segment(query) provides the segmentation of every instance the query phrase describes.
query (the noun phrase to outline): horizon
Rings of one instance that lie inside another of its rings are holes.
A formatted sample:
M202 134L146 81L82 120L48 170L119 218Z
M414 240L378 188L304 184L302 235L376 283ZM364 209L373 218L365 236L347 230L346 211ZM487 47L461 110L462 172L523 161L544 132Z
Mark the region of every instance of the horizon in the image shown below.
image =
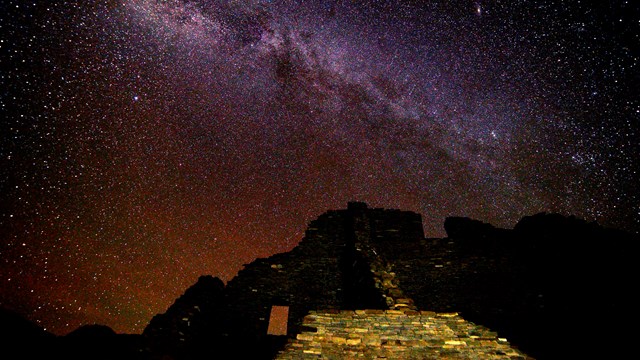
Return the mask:
M77 327L65 333L55 333L43 327L35 321L27 317L27 315L20 313L13 309L7 308L2 309L17 314L47 332L56 336L65 336L73 332L82 328L96 326L107 327L112 330L117 334L124 335L142 335L144 328L137 332L119 332L107 324L99 323L89 323L81 324ZM537 215L559 215L567 219L574 219L588 225L594 224L605 230L621 231L633 236L638 236L636 234L619 229L603 226L595 221L589 222L573 215L554 213L541 212L522 216L519 221L515 223L512 227L493 227L497 230L514 230L515 225L524 219L529 217L533 217ZM165 313L186 290L197 283L201 277L205 277L209 276L216 279L220 279L226 288L228 282L237 276L238 271L229 279L225 279L213 274L201 274L186 288L174 300L166 309L153 315L152 318L157 315ZM242 265L241 271L246 265L260 259L264 259L274 255L290 252L294 248L298 246L300 242L304 239L304 234L298 243L292 248L283 252L271 254L262 258L254 258L249 263ZM483 224L493 225L479 220L461 216L450 216L454 218L465 218L474 221L479 221ZM425 236L424 240L448 239L448 236L440 237L429 237ZM328 209L324 214L330 211L341 210L346 209L346 204L342 208ZM402 209L389 209L370 207L369 209L399 210L406 211ZM150 317L145 326L148 326L151 319ZM360 201L350 201L347 203L358 202Z

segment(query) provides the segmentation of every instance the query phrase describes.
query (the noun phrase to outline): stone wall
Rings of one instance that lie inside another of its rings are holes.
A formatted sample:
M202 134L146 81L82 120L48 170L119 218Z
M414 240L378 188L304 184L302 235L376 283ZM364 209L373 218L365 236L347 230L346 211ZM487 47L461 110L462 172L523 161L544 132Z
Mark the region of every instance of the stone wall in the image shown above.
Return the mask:
M225 290L227 333L228 339L240 338L246 342L261 345L270 338L267 334L271 306L277 305L290 307L287 331L289 337L293 337L303 329L302 320L309 311L404 308L414 308L411 300L403 294L388 263L383 260L370 245L373 228L380 236L380 240L392 243L396 241L419 241L423 235L420 215L410 212L396 210L370 209L365 203L351 202L345 210L329 211L310 223L302 242L289 252L275 255L265 259L258 259L244 267L235 278L228 283Z
M301 329L303 317L312 310L353 309L385 309L389 307L388 302L380 281L371 270L371 262L375 260L361 250L361 244L368 242L369 233L367 227L370 221L365 217L371 210L361 203L350 203L346 210L329 211L310 223L303 239L292 251L257 260L247 265L226 285L227 312L230 336L238 335L259 343L266 336L270 310L273 305L289 306L288 335L293 338ZM384 217L385 210L374 210L380 217ZM393 211L395 217L402 217L403 212Z
M288 330L291 335L296 333L305 314L312 309L329 309L340 308L343 291L340 259L345 247L344 222L339 212L329 212L311 222L301 243L290 252L275 255L265 259L258 259L247 265L227 284L226 295L228 302L228 315L233 326L231 331L246 336L260 337L266 335L271 305L289 305L289 319Z
M503 339L498 339L496 334L482 327L466 321L455 313L436 313L428 311L420 311L410 294L412 290L420 289L424 292L424 286L430 286L425 275L432 269L440 269L444 267L430 262L440 262L442 258L425 253L427 243L423 237L421 216L412 212L378 209L368 209L363 203L350 204L347 229L353 238L354 249L371 274L376 289L382 294L387 310L373 309L362 307L351 310L331 311L312 311L304 320L305 331L298 334L277 357L281 359L296 359L315 358L332 359L355 358L376 358L380 357L398 359L452 358L461 359L474 358L491 359L526 358L524 354L513 348ZM427 264L432 268L413 271L411 261L418 267ZM404 292L405 286L410 292Z
M305 331L297 335L296 339L289 342L283 351L277 355L276 359L353 359L357 358L370 359L382 358L395 359L527 359L526 355L511 346L506 339L498 338L497 334L483 327L464 320L456 313L436 313L428 311L398 310L364 310L344 311L312 312L304 318L304 324L314 331Z
M377 262L377 256L366 250L371 237L371 225L375 227L384 241L393 242L399 239L418 241L422 235L421 217L416 213L394 210L370 209L363 203L350 203L346 210L329 211L310 223L303 239L292 251L257 260L247 265L227 285L226 291L230 315L239 324L246 323L237 330L241 332L266 333L269 312L272 305L286 305L290 307L290 334L295 334L308 310L372 308L385 308L389 306L384 289L378 285L390 283L388 271L383 280L380 276L387 263L376 264L376 271L372 272L372 263Z

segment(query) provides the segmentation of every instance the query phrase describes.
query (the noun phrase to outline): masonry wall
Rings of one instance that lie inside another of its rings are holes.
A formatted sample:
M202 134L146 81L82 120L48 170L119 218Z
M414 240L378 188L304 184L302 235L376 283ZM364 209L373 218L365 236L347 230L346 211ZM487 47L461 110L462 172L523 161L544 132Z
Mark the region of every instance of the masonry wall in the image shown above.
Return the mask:
M305 325L312 330L299 333L295 340L289 342L284 350L279 353L276 358L282 360L305 359L353 359L357 358L368 359L384 358L395 359L527 359L526 355L511 346L507 341L488 329L464 320L456 313L437 313L428 311L398 310L362 310L353 311L311 312L304 320Z
M288 253L277 254L266 259L259 259L246 266L226 287L227 311L229 319L231 336L237 334L246 339L253 337L257 343L266 336L270 310L273 305L289 305L288 335L293 337L301 330L302 320L311 310L354 309L384 309L388 306L375 282L368 259L356 246L357 240L355 228L359 227L358 216L367 213L366 205L352 202L347 210L329 211L310 223L305 236L298 246Z

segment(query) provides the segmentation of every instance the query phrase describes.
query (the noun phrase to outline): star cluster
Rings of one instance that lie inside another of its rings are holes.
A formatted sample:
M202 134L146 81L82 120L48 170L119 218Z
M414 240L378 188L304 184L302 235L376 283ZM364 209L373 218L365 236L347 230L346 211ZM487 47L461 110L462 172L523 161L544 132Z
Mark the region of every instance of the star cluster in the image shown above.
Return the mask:
M65 334L83 324L104 323L119 332L139 332L203 273L230 280L246 262L293 248L302 237L307 223L328 209L342 208L351 200L365 201L373 206L421 212L427 237L445 236L442 224L446 215L466 216L509 228L523 216L542 211L563 213L636 233L640 230L640 198L637 186L640 118L640 6L628 0L592 3L553 1L346 1L124 0L120 1L2 2L0 22L1 85L0 170L0 305L14 309L56 334Z

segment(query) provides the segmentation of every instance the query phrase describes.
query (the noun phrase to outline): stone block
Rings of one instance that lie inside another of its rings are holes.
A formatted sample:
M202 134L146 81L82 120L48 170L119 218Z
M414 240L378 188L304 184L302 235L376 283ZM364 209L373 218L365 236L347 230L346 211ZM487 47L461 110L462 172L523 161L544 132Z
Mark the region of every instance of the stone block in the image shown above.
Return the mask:
M456 312L451 312L447 313L437 313L437 315L438 317L449 318L457 317L459 314Z
M304 348L303 353L308 354L321 355L322 353L321 349L305 349Z
M372 346L380 346L381 344L381 340L379 336L372 334L368 334L364 336L363 335L362 341L365 345Z
M314 339L314 335L313 334L305 333L300 333L295 337L299 340L304 341L311 341Z
M342 345L346 344L346 341L347 339L343 337L332 337L331 336L330 341L335 344Z
M457 340L446 340L445 343L445 345L463 346L466 346L467 344L466 342Z
M387 315L404 315L404 312L401 310L386 310L385 313Z
M376 309L366 309L365 312L367 314L375 314L380 315L385 313L385 311L384 310Z

